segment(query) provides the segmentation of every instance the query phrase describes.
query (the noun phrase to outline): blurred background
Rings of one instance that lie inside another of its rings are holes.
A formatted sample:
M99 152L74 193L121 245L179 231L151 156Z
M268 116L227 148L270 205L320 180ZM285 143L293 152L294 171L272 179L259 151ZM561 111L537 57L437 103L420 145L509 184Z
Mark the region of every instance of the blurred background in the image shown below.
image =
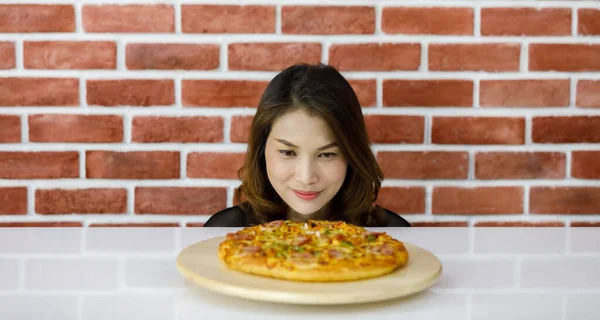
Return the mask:
M354 88L362 105L373 149L386 177L377 202L409 220L415 226L600 226L600 3L596 1L191 1L58 1L16 1L0 5L0 226L201 226L211 214L233 205L238 170L243 163L248 131L259 97L271 78L291 64L324 62L338 68Z

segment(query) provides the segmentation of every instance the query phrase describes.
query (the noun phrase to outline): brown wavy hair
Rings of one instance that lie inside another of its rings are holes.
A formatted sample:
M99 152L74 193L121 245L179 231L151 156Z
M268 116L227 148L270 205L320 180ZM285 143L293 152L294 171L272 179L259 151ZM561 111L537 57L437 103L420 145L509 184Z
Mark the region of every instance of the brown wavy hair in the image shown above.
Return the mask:
M261 96L251 127L244 166L239 170L238 175L243 184L237 189L236 199L242 209L248 216L251 225L286 218L287 206L272 187L267 176L265 156L265 145L273 124L277 119L285 114L301 109L324 120L331 127L341 152L348 163L348 167L344 182L341 188L332 200L332 215L329 220L341 220L364 226L386 226L384 209L374 205L383 179L383 174L371 150L370 145L360 104L354 91L348 82L334 67L320 63L315 65L307 64L299 64L288 67L272 79ZM242 202L242 196L246 198L247 202Z

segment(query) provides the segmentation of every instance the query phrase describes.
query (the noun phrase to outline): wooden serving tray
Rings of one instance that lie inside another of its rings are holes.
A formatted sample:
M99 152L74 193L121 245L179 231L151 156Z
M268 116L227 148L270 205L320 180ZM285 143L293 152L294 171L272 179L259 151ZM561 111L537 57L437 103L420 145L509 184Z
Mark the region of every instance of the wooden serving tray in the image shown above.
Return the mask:
M181 251L176 260L178 271L191 282L201 287L224 294L254 300L282 303L324 305L361 303L386 300L410 295L425 290L434 284L441 274L442 266L438 258L430 252L412 244L403 242L409 254L408 263L403 267L389 274L375 278L355 281L339 282L302 282L283 280L249 274L230 269L219 260L217 252L219 245L226 237L217 237L192 244Z

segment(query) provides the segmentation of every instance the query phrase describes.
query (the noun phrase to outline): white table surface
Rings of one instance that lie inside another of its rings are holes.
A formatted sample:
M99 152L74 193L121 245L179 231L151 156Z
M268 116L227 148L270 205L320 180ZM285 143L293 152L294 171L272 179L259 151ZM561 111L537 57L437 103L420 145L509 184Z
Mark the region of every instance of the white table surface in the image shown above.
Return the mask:
M443 266L442 276L432 288L413 296L384 302L341 306L315 306L285 305L251 301L225 296L201 289L185 281L176 270L175 260L181 249L198 241L225 234L238 229L218 228L0 228L0 320L54 319L60 320L179 319L386 319L537 319L553 320L576 319L600 319L600 228L400 228L380 229L403 241L412 243L430 251L440 258Z

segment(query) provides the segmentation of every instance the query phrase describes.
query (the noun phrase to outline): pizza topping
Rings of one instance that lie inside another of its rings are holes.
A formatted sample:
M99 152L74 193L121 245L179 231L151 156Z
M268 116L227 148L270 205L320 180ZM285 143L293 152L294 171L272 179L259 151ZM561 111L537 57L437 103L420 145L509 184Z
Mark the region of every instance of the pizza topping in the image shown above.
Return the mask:
M342 234L336 234L333 238L334 240L341 241L345 240L346 237Z
M301 259L310 259L314 257L312 253L308 252L296 252L292 254L293 259L294 258Z
M289 254L287 251L279 250L281 251L277 251L275 255L280 258L286 258L290 255Z
M340 242L341 245L345 247L350 247L350 248L354 247L353 243L349 241L345 240L344 240Z
M389 255L393 255L394 253L394 248L385 243L385 244L377 246L370 248L370 251L373 253L378 254Z
M330 257L334 258L338 258L342 257L343 253L337 250L333 249L330 249L327 251Z
M255 237L255 235L243 233L228 233L227 236L228 239L239 240L253 240Z
M256 253L256 252L260 251L261 248L258 246L247 246L242 248L242 251L246 253Z
M235 240L253 240L255 237L255 235L247 234L237 234L232 238Z
M386 244L384 244L382 248L381 253L384 255L393 255L394 253L394 248L391 247Z
M311 242L311 238L308 236L297 236L294 243L296 246L300 246L307 243Z
M266 225L267 228L277 228L283 225L284 221L282 220L276 220L268 223Z

